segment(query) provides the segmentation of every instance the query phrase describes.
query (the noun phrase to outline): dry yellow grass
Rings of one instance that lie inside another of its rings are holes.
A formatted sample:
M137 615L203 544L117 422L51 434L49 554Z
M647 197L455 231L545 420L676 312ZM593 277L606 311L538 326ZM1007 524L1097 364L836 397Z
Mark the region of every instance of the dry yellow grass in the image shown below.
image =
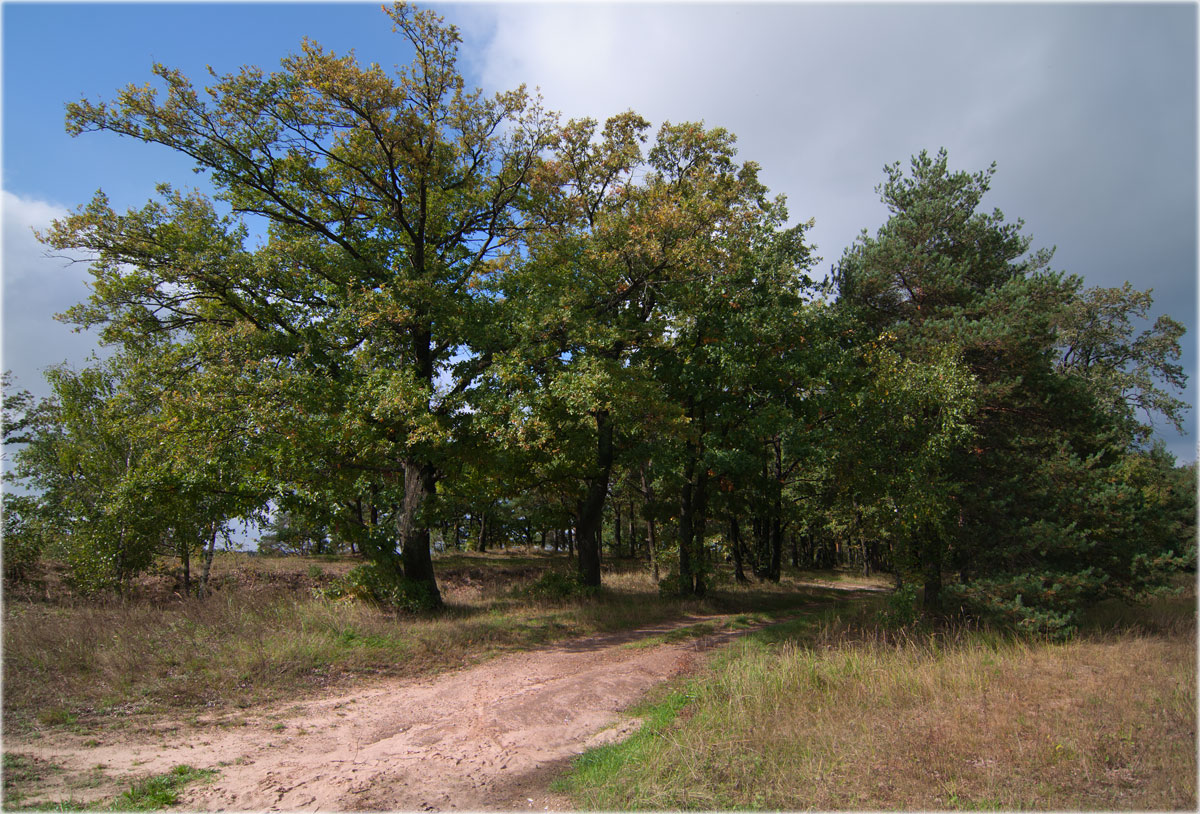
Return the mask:
M1005 640L978 632L920 641L886 642L831 633L805 643L744 642L716 668L682 690L690 699L673 725L652 736L586 760L568 785L582 807L605 809L694 809L875 810L997 809L1078 810L1194 810L1196 806L1196 653L1194 615L1186 613L1156 633L1127 630L1090 635L1062 644Z

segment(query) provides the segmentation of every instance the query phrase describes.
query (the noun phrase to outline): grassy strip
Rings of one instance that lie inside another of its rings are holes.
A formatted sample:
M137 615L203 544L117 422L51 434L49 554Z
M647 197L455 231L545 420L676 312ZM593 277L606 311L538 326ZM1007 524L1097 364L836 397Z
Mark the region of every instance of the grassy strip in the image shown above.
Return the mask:
M1150 610L1151 621L1093 632L1063 644L1022 641L979 630L897 635L875 629L801 620L755 634L731 646L704 674L684 681L642 713L648 723L629 740L587 753L558 785L582 810L883 809L1195 810L1196 802L1196 688L1195 601Z
M149 777L135 782L130 788L107 803L86 803L72 799L32 804L23 804L24 797L18 790L20 781L32 779L28 776L32 767L27 759L7 753L4 757L5 774L5 789L4 810L41 811L101 811L114 812L137 811L154 811L177 805L183 788L193 783L210 779L217 774L216 770L195 768L181 764L164 774ZM10 782L9 772L15 770L21 775Z

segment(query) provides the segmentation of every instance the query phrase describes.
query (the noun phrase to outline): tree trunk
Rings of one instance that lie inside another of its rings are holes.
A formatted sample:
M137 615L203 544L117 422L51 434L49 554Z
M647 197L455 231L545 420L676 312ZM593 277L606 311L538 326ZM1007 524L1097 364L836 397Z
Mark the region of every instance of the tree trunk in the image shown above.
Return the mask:
M773 582L779 582L781 575L782 551L782 487L782 453L780 440L777 438L772 442L774 471L771 483L772 504L770 509L769 532L770 562L767 577Z
M636 559L637 555L637 536L635 507L634 500L630 498L628 507L629 529L628 527L630 545L629 552L630 559Z
M926 533L922 553L922 566L924 585L923 610L926 614L935 616L940 614L942 610L941 600L942 576L942 545L936 534Z
M613 440L613 427L609 413L602 410L595 413L597 440L595 466L592 473L587 479L587 489L578 507L577 537L576 541L579 557L579 571L583 584L589 586L599 586L601 582L600 565L601 527L603 512L614 455Z
M705 543L707 519L707 490L709 479L708 471L701 464L693 497L693 561L693 595L704 596L707 590L706 575L709 569L707 547Z
M182 568L184 596L190 596L191 585L190 564L190 545L180 543L180 555Z
M198 588L198 593L201 598L205 597L207 594L212 562L214 557L216 540L218 535L219 528L217 524L213 523L211 527L211 533L205 553L200 581Z
M476 551L481 552L486 551L487 539L487 533L486 512L479 513L479 531L476 544Z
M692 556L693 524L693 481L695 466L694 456L689 454L685 464L684 473L685 478L680 495L680 513L678 525L678 562L679 570L678 579L679 593L685 596L692 595L694 591Z
M698 445L689 445L684 467L685 480L681 490L678 540L679 556L679 587L682 595L702 596L706 590L704 575L704 543L707 485L708 476L700 461L701 450Z
M750 582L744 572L742 546L740 535L740 528L738 519L736 515L730 515L729 523L730 525L730 541L735 567L735 578L737 582L741 584Z
M657 556L656 524L652 514L653 494L647 478L645 463L640 468L641 485L644 502L644 515L647 525L648 556L651 566L653 579L656 585L660 582L660 577Z
M408 460L404 464L405 491L400 513L397 521L401 550L402 577L425 586L431 607L440 607L442 602L433 570L428 526L418 515L428 500L435 494L437 479L436 469L431 464Z
M613 545L614 557L618 557L621 555L622 539L622 517L621 506L619 500L613 500L614 512L614 540Z

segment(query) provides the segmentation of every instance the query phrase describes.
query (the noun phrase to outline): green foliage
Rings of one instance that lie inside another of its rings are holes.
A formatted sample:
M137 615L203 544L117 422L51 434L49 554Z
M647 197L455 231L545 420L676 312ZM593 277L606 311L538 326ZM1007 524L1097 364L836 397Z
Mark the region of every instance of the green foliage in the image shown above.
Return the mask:
M878 623L885 628L905 628L915 623L921 617L917 606L918 592L917 585L912 582L906 582L889 594L883 607L878 614Z
M39 504L33 496L17 495L5 492L1 509L3 528L2 535L3 545L2 552L4 578L12 580L21 580L29 577L41 559L43 550L46 546L46 530L44 521L39 512Z
M1139 440L1148 439L1151 427L1137 418L1139 411L1149 420L1157 415L1165 417L1177 429L1182 430L1182 416L1187 404L1171 395L1166 388L1183 390L1187 377L1178 361L1181 353L1180 340L1185 331L1183 326L1167 316L1159 316L1151 327L1135 335L1135 325L1148 320L1152 302L1151 291L1137 291L1127 282L1121 287L1088 289L1076 296L1061 316L1057 329L1059 352L1057 369L1065 374L1082 378L1110 411L1127 418Z
M361 550L387 570L401 569L439 601L429 550L429 523L439 478L473 444L487 439L471 434L470 390L505 337L504 302L493 283L530 224L524 208L538 154L548 142L552 120L522 88L492 96L467 88L457 66L459 32L435 14L400 2L384 10L417 57L393 75L307 41L273 73L249 66L198 88L177 69L154 65L157 84L129 85L108 102L81 101L68 105L69 132L108 131L184 153L209 175L232 214L220 215L205 196L160 188L161 199L120 215L102 194L42 236L52 246L91 253L94 296L67 316L79 325L102 325L101 339L130 348L158 341L176 343L177 369L197 372L196 412L231 419L216 439L232 452L247 453L277 495L298 494L306 504L323 506L321 520L364 529ZM266 242L250 246L247 218L262 219ZM387 509L386 525L363 520L362 505Z
M855 433L847 433L850 466L859 525L872 516L860 503L884 507L878 532L890 536L898 570L923 582L927 607L935 611L946 597L979 614L1002 618L1026 630L1059 635L1069 632L1083 606L1109 595L1140 595L1188 560L1194 543L1162 528L1149 509L1163 494L1170 463L1147 464L1132 443L1141 435L1130 418L1135 408L1160 412L1177 421L1180 405L1155 384L1180 387L1184 377L1176 364L1180 327L1168 321L1131 340L1131 317L1145 316L1150 300L1129 287L1079 294L1079 280L1047 270L1050 252L1028 252L1030 240L998 211L987 214L978 210L995 168L974 174L950 171L945 151L913 157L909 175L893 164L879 191L893 214L874 239L865 235L844 255L835 272L840 306L853 332L887 331L908 370L902 377L920 392L920 371L944 370L951 355L966 376L962 398L908 399L895 414L870 418L902 384L872 370L853 390L865 398L849 414L883 430L872 439L901 470L854 444ZM900 476L910 463L908 436L942 400L963 405L942 442L929 447L911 482ZM878 499L893 494L906 495L908 506ZM942 596L947 570L958 576Z
M409 612L425 611L437 607L438 603L426 583L406 578L393 572L389 572L372 562L357 566L326 588L317 589L318 595L331 600L356 600Z
M670 574L663 589L698 596L710 587L714 551L733 553L760 578L779 581L785 541L803 539L809 561L888 569L922 589L927 611L949 601L1037 632L1068 631L1087 602L1147 596L1195 558L1195 479L1149 445L1141 414L1181 422L1180 324L1164 318L1138 333L1152 306L1149 294L1126 287L1083 291L1080 279L1054 272L1018 222L981 208L995 170L952 171L945 150L888 166L879 191L890 218L844 252L830 279L836 302L816 302L807 222L791 226L784 199L770 197L754 161L738 161L734 134L697 123L650 124L636 113L561 123L522 88L490 96L467 87L458 67L459 32L433 13L400 3L384 10L417 57L393 74L306 41L273 72L249 66L198 88L178 70L154 65L157 84L128 85L111 101L68 105L69 132L107 131L184 153L213 178L220 203L164 185L147 205L118 213L102 193L41 235L56 250L89 253L93 296L63 315L121 352L82 371L52 370L53 397L40 403L4 382L4 443L22 445L12 475L32 496L4 498L5 575L20 578L47 552L62 556L81 590L121 589L163 551L184 561L237 518L274 516L261 550L321 553L348 547L370 560L327 593L413 610L441 604L430 552L432 529L478 525L477 546L573 527L582 583L598 586L606 501L633 498ZM578 587L549 574L539 596L572 596Z
M595 596L600 589L596 586L586 585L578 573L566 573L556 570L546 570L538 579L519 590L519 595L535 601L550 602L562 602L574 599Z
M188 389L185 379L175 379L173 390L165 393L158 383L159 364L169 353L122 353L78 371L61 366L46 373L53 395L29 409L13 467L5 479L22 485L31 495L6 498L6 532L12 532L12 564L18 568L44 550L64 560L70 580L80 591L122 590L162 552L185 556L219 533L233 516L251 513L263 499L262 486L245 477L242 456L211 435L220 425L189 410L182 392Z

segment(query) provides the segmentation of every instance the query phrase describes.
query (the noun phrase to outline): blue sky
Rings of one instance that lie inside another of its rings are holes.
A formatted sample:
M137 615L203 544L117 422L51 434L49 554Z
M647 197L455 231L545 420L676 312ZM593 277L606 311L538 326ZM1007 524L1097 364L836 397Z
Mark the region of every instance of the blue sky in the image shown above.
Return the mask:
M1024 221L1036 247L1057 246L1054 268L1083 276L1089 285L1154 287L1157 313L1168 313L1188 326L1184 362L1196 370L1197 8L1194 4L723 4L487 4L434 5L464 32L461 61L469 80L490 90L537 85L551 110L600 118L632 108L654 121L703 120L738 133L741 157L761 163L765 182L788 198L794 220L816 219L812 234L826 271L863 227L873 232L887 216L874 191L885 164L945 145L955 168L975 170L999 163L988 205ZM40 391L39 370L63 359L82 364L95 342L52 321L49 316L86 297L84 267L46 258L29 233L104 189L118 208L139 205L153 195L155 183L202 184L187 161L162 149L99 133L70 138L63 130L64 105L79 98L110 99L121 85L149 81L151 64L159 60L203 82L206 64L223 74L248 63L271 69L307 35L339 53L354 48L361 59L391 66L409 57L376 3L177 3L85 4L4 2L1 9L3 29L3 367L13 369L21 386ZM1195 460L1195 417L1190 415L1186 437L1164 427L1162 437L1181 460ZM1192 383L1184 397L1194 405L1196 388Z

